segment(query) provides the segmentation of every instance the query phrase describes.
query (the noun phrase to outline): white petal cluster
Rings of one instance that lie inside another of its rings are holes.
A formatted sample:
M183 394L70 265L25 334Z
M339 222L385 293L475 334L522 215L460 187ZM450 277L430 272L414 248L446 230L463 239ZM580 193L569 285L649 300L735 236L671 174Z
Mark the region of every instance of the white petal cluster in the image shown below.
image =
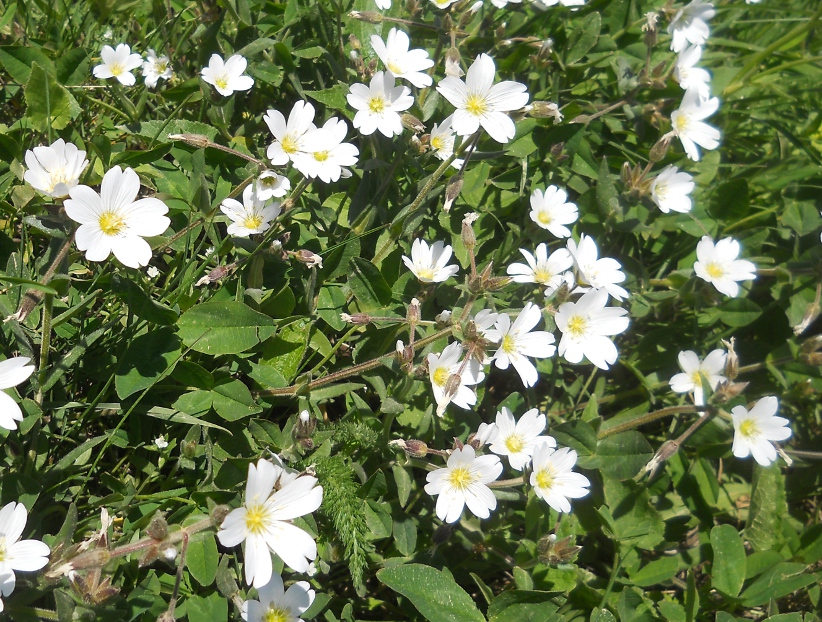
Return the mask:
M693 190L695 186L692 175L679 170L674 165L670 165L661 171L651 184L651 193L652 199L664 214L672 211L682 213L690 212L693 205L689 195Z
M573 203L567 201L567 192L553 185L547 187L544 192L538 188L533 191L530 200L531 206L530 219L540 227L547 230L558 238L567 238L571 236L571 231L566 225L576 222L578 218L578 207Z
M737 259L741 250L739 242L732 238L724 238L715 244L709 236L705 235L699 242L696 250L697 260L694 264L694 270L697 276L714 285L719 292L731 297L736 297L739 292L739 281L756 279L756 266L750 261Z
M698 45L693 45L680 52L674 68L674 76L681 87L685 90L692 90L696 91L700 99L704 101L710 98L710 83L711 77L709 72L702 68L695 66L700 61L702 54L702 48Z
M60 137L49 146L39 146L26 151L25 158L27 169L24 174L24 180L36 190L49 197L58 198L68 196L70 190L78 184L80 176L89 164L86 158L86 152L79 150L73 143L67 143Z
M533 331L534 327L538 324L542 317L540 308L529 301L512 324L509 315L503 313L498 315L494 329L486 331L487 338L500 345L493 356L494 365L500 369L507 369L510 364L514 367L526 387L534 386L538 379L538 373L535 366L528 357L537 358L546 358L552 356L556 351L554 334L546 331Z
M679 353L678 360L682 372L673 376L670 380L671 389L678 393L693 392L695 405L705 405L705 399L703 387L703 381L707 382L711 389L715 391L719 384L727 379L723 374L728 354L722 349L715 349L702 362L694 351L684 351Z
M429 495L437 496L436 511L437 517L447 523L453 523L459 520L465 506L480 519L489 518L491 510L496 509L496 499L487 484L497 479L504 468L496 455L485 455L477 457L474 448L468 444L461 448L457 449L449 456L446 467L428 473L425 490Z
M256 197L262 201L266 201L271 198L277 198L285 196L291 187L290 181L287 177L280 175L273 171L268 170L263 172L255 181L253 186Z
M740 458L745 458L751 455L762 466L767 467L776 460L777 452L773 442L785 440L791 436L791 431L788 420L782 417L775 416L778 406L777 397L769 396L759 400L749 412L744 406L737 406L732 409L731 414L735 432L732 449L733 455Z
M269 582L258 588L258 600L250 600L242 602L241 617L247 622L304 622L300 616L309 609L315 598L315 592L307 581L298 581L291 585L286 592L282 579L279 574L273 573Z
M225 198L220 207L221 211L232 220L227 229L228 234L238 237L247 237L253 234L262 233L269 229L271 221L279 215L281 210L279 202L267 202L256 193L253 184L246 186L243 192L243 204L232 198Z
M302 152L306 152L304 138L307 132L316 128L313 122L315 110L311 104L305 101L299 101L294 104L287 121L281 112L270 108L263 118L276 140L268 147L266 155L274 165L284 165L293 160L296 155Z
M38 540L20 540L26 525L28 513L24 505L20 503L11 502L0 509L0 594L4 597L9 596L14 590L16 583L15 571L32 572L39 570L49 562L50 548L44 543ZM0 600L0 613L4 608L2 600Z
M437 406L437 415L442 417L448 404L453 402L457 406L464 409L468 409L477 402L477 397L474 391L468 387L479 384L486 377L478 361L474 359L465 362L460 360L462 353L462 345L458 342L453 342L446 347L441 354L429 353L427 357L429 377Z
M627 329L629 322L626 309L606 306L608 299L608 292L603 289L592 289L583 295L578 301L562 303L555 317L555 321L562 334L558 347L558 353L571 363L580 363L584 357L601 369L606 370L616 361L619 352L609 337L622 333Z
M247 66L247 61L243 56L236 54L225 60L217 53L210 56L209 65L201 70L201 76L204 81L212 85L222 96L230 96L236 91L248 91L254 84L254 79L244 74Z
M314 512L322 503L323 487L317 485L317 479L309 475L293 476L280 466L261 458L256 465L250 463L244 505L231 511L223 522L217 536L223 546L234 547L245 541L245 560L244 571L246 582L259 588L268 584L272 577L272 552L280 557L285 564L297 572L305 572L317 553L316 543L308 533L291 523L293 519Z
M65 209L68 216L80 224L76 234L77 247L84 252L88 261L104 261L111 253L126 266L136 268L147 265L152 257L151 246L142 238L160 235L168 228L170 221L165 215L168 211L166 204L156 198L146 198L135 200L140 190L139 176L130 168L123 170L116 165L104 174L99 194L88 186L78 185L70 190L70 199L65 200Z
M449 115L439 124L434 124L431 130L429 138L429 144L438 159L445 161L453 155L455 144L455 133L452 126L453 119L453 115ZM458 169L462 168L464 160L459 158L455 158L452 163L452 167Z
M621 301L628 297L629 292L617 284L625 280L625 275L621 270L621 264L614 259L605 257L599 258L596 243L592 237L582 234L578 244L569 238L567 245L568 249L574 260L574 265L578 283L583 286L574 291L587 291L587 287L604 290L616 299Z
M514 418L513 413L505 406L497 413L495 422L496 432L489 448L494 454L507 456L511 467L516 470L523 471L530 463L534 452L537 446L544 443L551 447L556 447L556 441L553 437L540 435L546 428L547 420L545 415L540 413L536 408L527 411L517 422Z
M369 86L359 83L351 85L347 97L347 101L357 112L353 120L353 126L364 135L370 135L377 131L390 138L401 134L403 129L400 113L413 105L414 101L409 88L404 86L395 86L395 76L389 71L375 73L370 82Z
M393 27L389 32L386 42L377 34L371 36L371 46L388 71L397 78L406 80L417 88L431 87L433 80L425 71L434 66L434 61L430 59L427 51L422 49L410 49L410 39L406 33Z
M142 62L142 72L145 84L149 88L156 88L159 79L169 80L173 75L169 57L164 55L158 57L153 49L149 49L146 60Z
M29 378L35 370L34 366L29 364L31 359L27 357L13 357L0 362L0 427L10 430L17 430L17 422L23 420L23 415L19 406L12 397L3 391L9 389L21 383Z
M93 70L93 75L99 79L103 79L116 78L123 86L131 86L135 84L136 78L131 72L143 64L143 60L140 54L132 53L129 45L121 43L115 49L107 45L102 48L101 53L102 64L95 66Z
M436 241L430 247L426 241L421 239L415 239L412 244L411 257L403 256L403 261L408 268L420 281L425 283L442 282L453 276L459 271L459 267L447 265L452 255L452 249L451 245L445 245L443 241Z
M514 81L504 81L494 85L495 67L493 59L486 54L480 54L468 70L465 82L454 76L445 77L437 86L437 91L455 107L452 125L457 134L461 136L471 135L481 127L497 142L506 143L516 135L515 122L505 113L523 108L527 103L529 96L525 85Z
M557 512L571 512L571 506L569 500L583 497L587 495L589 491L590 481L583 475L573 471L577 458L576 452L568 448L563 448L556 450L548 444L542 443L536 447L533 456L533 470L530 476L530 482L537 496L544 500Z
M335 117L330 117L321 128L310 129L304 134L302 142L303 149L292 156L294 166L305 176L311 178L317 178L326 183L336 182L341 178L351 177L351 173L347 167L352 166L357 163L359 152L356 146L349 143L344 142L348 131L348 127L346 122Z
M566 248L557 249L549 256L547 250L547 246L544 242L537 246L535 256L525 249L519 249L528 264L515 263L508 266L507 274L512 276L514 282L523 283L536 283L546 287L552 293L562 285L564 278L564 274L574 263L573 257Z
M700 156L698 146L708 150L716 149L719 145L720 134L719 130L702 121L716 112L719 106L719 100L715 97L705 100L701 98L698 91L694 89L686 91L679 108L671 113L672 131L680 140L689 159L699 162Z
M710 29L707 22L715 16L716 12L712 3L701 0L693 0L678 11L668 27L668 34L672 34L671 50L675 52L681 52L690 44L703 46L710 35Z

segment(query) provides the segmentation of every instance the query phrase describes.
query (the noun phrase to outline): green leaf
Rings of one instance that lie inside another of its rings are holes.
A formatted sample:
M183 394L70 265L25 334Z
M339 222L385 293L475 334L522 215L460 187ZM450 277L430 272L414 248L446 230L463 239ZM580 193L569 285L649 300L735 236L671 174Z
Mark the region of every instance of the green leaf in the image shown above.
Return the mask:
M625 480L635 477L653 456L653 449L643 435L636 431L629 431L607 437L599 441L594 457L594 464L589 464L589 468L595 466L601 469L603 475L618 480Z
M762 467L757 464L754 468L751 497L747 523L745 529L745 537L756 551L764 551L772 548L781 540L780 535L782 531L782 516L787 514L787 509L785 497L784 478L778 466Z
M133 340L121 359L116 373L115 384L117 395L122 399L152 386L173 366L179 357L181 341L177 335L169 328L163 328L140 335Z
M177 322L178 312L161 303L154 301L143 288L129 279L115 274L112 278L112 290L129 308L134 315L149 322L163 326L172 326Z
M397 489L398 499L401 507L404 507L408 500L410 495L412 483L411 477L407 470L397 463L392 467L392 471Z
M713 587L727 595L734 597L738 595L743 585L746 574L746 556L743 542L735 528L730 525L719 525L712 528L710 535L710 539L713 552L712 581Z
M710 212L713 217L720 219L734 219L743 218L749 215L749 207L750 203L748 185L746 179L735 179L718 185L710 201Z
M349 112L346 96L349 90L349 86L343 83L339 83L330 88L318 91L305 91L305 95L333 109L345 112Z
M791 201L786 208L781 217L782 224L787 226L794 230L798 235L804 235L817 232L822 224L822 220L814 202L815 201Z
M562 616L555 615L559 607L552 601L557 593L515 589L503 591L491 601L488 608L487 615L489 622L501 622L526 620L530 622L552 622L556 620L563 620Z
M53 75L46 72L35 62L31 69L31 73L24 89L27 106L26 115L34 127L41 131L45 131L49 126L58 130L64 129L75 118L80 114L81 109L77 102L67 89L59 84Z
M599 13L592 13L582 20L580 24L569 34L568 40L573 42L565 57L565 64L571 64L575 63L584 57L596 44L601 28L601 17Z
M418 564L409 564L382 569L376 574L379 580L393 590L408 598L421 614L431 622L484 622L485 618L469 595L448 575L432 567Z
M721 321L727 325L733 327L739 327L746 326L754 322L762 313L761 308L754 302L746 298L734 298L724 301L718 308Z
M402 518L394 520L393 527L393 534L396 547L400 554L406 556L410 556L414 554L416 548L417 538L417 531L416 524L413 518L409 516L403 516Z
M27 45L23 46L0 46L0 63L16 83L24 85L29 81L31 73L35 64L49 72L54 73L54 68L52 62L39 48L33 45Z
M608 218L614 215L621 216L623 211L619 199L618 193L607 162L607 158L603 157L599 168L596 187L596 195L600 213L603 217Z
M83 84L87 80L90 73L88 53L85 48L80 47L76 47L67 51L58 58L56 65L56 77L60 84L67 86L71 86Z
M663 557L647 564L632 576L631 579L635 585L642 587L648 587L659 584L666 583L671 580L678 570L678 561L676 557Z
M173 423L179 423L189 425L195 425L217 429L231 435L229 430L216 424L200 419L185 412L181 412L174 409L166 408L157 406L145 412L145 414L155 418ZM209 401L209 409L211 405Z
M28 289L33 289L52 295L58 295L58 291L50 287L29 279L20 278L4 275L0 275L0 282L15 285L20 285L24 286Z
M218 301L204 303L194 306L183 314L178 320L179 334L185 345L198 352L214 355L233 354L246 351L276 333L276 323L269 317L252 309L243 303L235 301L222 302Z
M235 421L262 411L261 407L254 401L248 388L240 380L232 379L227 382L219 383L212 389L213 408L222 418L228 421Z
M768 603L773 599L780 598L819 581L821 573L809 573L805 565L800 563L782 562L764 572L755 582L741 594L743 607L757 607Z
M189 543L186 556L186 565L192 577L201 585L205 587L210 585L215 581L219 560L219 555L214 535L210 534L203 538L198 540L193 540Z
M225 622L228 618L228 600L219 593L215 591L206 597L191 595L186 598L186 611L189 622Z
M291 382L296 376L307 348L309 333L309 322L303 319L288 324L282 328L275 338L267 342L263 351L263 359L265 364L274 368L287 382Z
M374 310L386 306L391 301L392 291L375 265L367 260L360 257L354 257L350 261L351 272L348 279L348 284L360 304L361 310L366 311Z

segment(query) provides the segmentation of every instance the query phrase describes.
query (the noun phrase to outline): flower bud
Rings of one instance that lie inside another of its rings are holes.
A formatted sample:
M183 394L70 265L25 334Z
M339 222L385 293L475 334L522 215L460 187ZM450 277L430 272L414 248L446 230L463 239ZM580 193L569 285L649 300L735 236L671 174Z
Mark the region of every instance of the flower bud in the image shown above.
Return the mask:
M349 37L349 43L351 46L353 50L357 50L357 51L361 49L361 44L359 40L354 34L350 34Z
M652 162L658 162L662 160L666 157L671 141L672 137L666 134L652 147L649 153L649 160Z
M187 144L197 148L205 148L212 144L208 137L204 135L198 134L184 133L186 134L169 134L168 138L172 140L185 142Z
M728 380L719 385L714 395L714 401L718 403L724 403L742 394L749 384L748 382L737 383Z
M370 323L371 319L369 315L364 313L356 313L352 315L347 313L341 313L340 317L343 322L358 325L365 325Z
M535 101L530 106L528 113L531 116L535 118L553 118L553 123L556 125L562 121L564 117L560 111L558 106L556 103L540 101Z
M461 67L461 57L459 51L456 47L452 46L446 53L445 58L445 72L446 76L453 76L459 78L463 76L464 72Z
M568 536L558 541L555 534L550 534L540 539L537 544L537 552L540 562L551 565L557 565L570 562L583 547L572 544L573 536Z
M159 515L155 515L150 522L146 530L147 535L153 539L158 541L163 540L168 536L168 525L165 519Z
M407 113L403 113L400 118L401 118L401 122L404 127L416 133L414 134L419 134L425 131L425 125L418 119L414 116Z
M173 561L176 559L178 552L175 546L170 546L165 548L162 552L163 557L168 561Z
M312 268L317 267L322 269L322 258L318 255L306 249L302 249L290 254L298 261L305 264L307 267Z
M474 212L470 212L462 221L462 225L461 234L463 243L466 249L470 251L474 249L476 245L476 238L472 224L478 219L478 215Z
M232 509L228 505L221 504L214 507L211 511L210 516L213 524L218 527L222 525L223 522Z
M195 283L195 287L205 286L218 281L230 274L236 267L236 262L233 262L224 266L218 266L213 269L205 276L200 279Z
M735 351L735 338L731 336L730 340L722 340L723 345L727 348L728 352L727 354L724 375L731 381L735 380L738 374L739 364L738 356Z
M417 458L423 458L427 456L428 448L426 444L422 441L414 439L396 439L389 442L389 445L401 447L400 448L405 452L408 457Z
M383 21L383 17L380 13L372 11L351 11L348 15L350 18L355 19L369 23L374 24L378 24Z
M197 446L197 442L193 440L189 441L183 440L180 445L182 455L186 458L191 459L195 458Z
M444 310L434 318L438 328L443 328L451 324L451 317L452 313L448 310Z
M463 178L461 173L457 173L450 178L445 190L445 200L443 208L445 212L449 212L452 204L459 195L463 184Z
M419 322L421 316L420 309L420 303L417 298L413 298L411 302L408 307L406 319L408 323L412 326L412 331L414 326Z
M649 473L649 477L652 478L659 467L672 456L678 452L679 448L679 444L673 440L667 440L660 448L653 457L645 466L644 470Z

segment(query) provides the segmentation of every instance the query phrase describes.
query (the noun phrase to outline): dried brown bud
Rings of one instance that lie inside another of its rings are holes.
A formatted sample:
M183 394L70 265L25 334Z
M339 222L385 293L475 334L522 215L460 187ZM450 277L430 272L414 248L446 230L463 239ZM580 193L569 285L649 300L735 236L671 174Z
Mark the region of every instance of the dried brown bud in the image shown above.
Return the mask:
M302 249L295 252L291 252L290 254L293 258L311 268L317 267L322 268L322 258L318 255L306 249Z
M361 48L361 44L359 40L354 34L350 34L349 37L349 43L354 50L360 50Z
M493 277L486 280L483 284L483 289L487 291L497 291L508 285L512 279L511 277Z
M731 336L730 340L722 340L722 342L728 351L726 359L724 374L730 381L735 380L738 374L739 362L738 357L735 351L735 338Z
M79 570L89 568L100 568L106 565L110 559L110 555L108 550L103 548L93 548L79 555L70 562L72 569Z
M205 286L218 281L230 274L237 266L236 262L233 262L224 266L218 266L213 269L205 276L200 279L195 283L195 287Z
M632 168L629 162L625 161L622 166L620 176L622 183L626 185L629 185L632 179Z
M193 440L189 441L183 440L180 446L182 455L186 458L191 459L195 458L197 446L197 442Z
M169 134L168 138L175 141L182 141L197 148L205 148L212 144L212 143L206 135L196 134L184 133L186 134Z
M453 441L453 449L455 450L459 450L461 451L464 447L464 445L460 439L454 436Z
M349 314L347 313L341 313L340 317L343 322L349 323L357 325L365 325L371 323L371 318L368 314L362 313Z
M398 446L405 452L407 456L415 458L423 458L427 456L428 452L427 444L422 441L414 439L396 439L389 442L389 445Z
M425 131L425 125L418 119L414 116L404 112L401 116L401 122L404 127L411 130L417 134L419 134Z
M146 530L147 535L153 539L158 541L163 540L168 536L168 524L162 515L155 515L150 522Z
M375 24L379 24L383 21L383 17L380 13L372 11L351 11L348 15L350 18L355 19L369 23Z
M555 534L550 534L540 539L537 544L537 551L540 562L551 565L556 565L571 562L582 547L573 544L573 536L568 536L558 541Z
M649 160L652 162L658 162L663 160L666 156L671 142L672 136L666 134L652 147L649 153Z
M714 401L718 403L724 403L734 398L743 393L749 383L747 382L737 383L729 380L719 385L714 395Z
M461 67L461 58L459 50L455 47L451 46L446 53L445 58L445 72L446 76L453 76L458 78L463 76L464 72Z
M446 187L444 207L443 208L445 212L449 212L453 203L459 195L460 192L463 185L463 178L461 173L457 173L450 178Z
M649 473L649 477L652 478L660 466L672 456L678 452L679 448L679 444L673 440L667 440L659 449L651 460L645 466L644 470Z
M407 314L406 319L409 324L413 327L418 323L421 317L420 306L420 302L417 298L413 298L407 309Z
M221 504L214 507L211 511L210 516L213 524L218 527L221 525L232 509L228 505Z
M553 118L555 125L560 123L564 118L557 104L543 101L535 101L530 106L528 112L529 115L536 118Z
M157 544L153 544L146 548L138 563L138 567L143 567L148 565L160 557L160 548Z

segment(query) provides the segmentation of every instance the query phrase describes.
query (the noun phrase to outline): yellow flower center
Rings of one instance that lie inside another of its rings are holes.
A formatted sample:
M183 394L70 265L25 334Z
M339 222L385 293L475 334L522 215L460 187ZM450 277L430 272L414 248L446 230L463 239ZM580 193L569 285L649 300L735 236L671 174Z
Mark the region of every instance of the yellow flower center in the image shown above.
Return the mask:
M658 200L664 200L668 193L668 183L657 183L654 187L654 191L657 196Z
M438 136L431 139L431 144L432 148L436 150L440 150L444 148L444 141L442 137Z
M327 151L319 151L314 153L314 159L319 162L324 162L328 160L329 156L329 152Z
M246 512L246 527L249 532L253 534L259 534L263 532L265 528L267 515L266 511L263 505L255 505L248 508Z
M553 486L555 479L553 471L549 468L545 468L538 471L535 475L536 487L543 489L548 490Z
M584 335L587 329L587 320L581 316L577 315L572 317L568 320L567 327L567 332L576 337L580 337Z
M243 225L245 228L250 230L259 228L263 222L263 218L259 215L254 215L244 218Z
M372 113L377 114L381 114L385 111L386 105L386 100L381 96L376 97L372 97L368 102L368 108Z
M421 268L417 270L417 275L419 279L424 279L433 280L434 276L434 272L433 268L427 267L429 268Z
M124 67L122 65L118 64L114 64L109 67L109 69L113 76L117 76L121 75L124 71Z
M158 60L155 64L155 71L158 73L164 73L166 70L168 66L168 61L162 61Z
M450 376L450 373L448 369L444 367L440 367L435 370L433 377L433 382L438 386L444 387L447 383Z
M284 152L290 154L296 153L298 150L298 144L296 139L290 134L288 134L282 139L281 146Z
M518 453L524 449L525 444L520 436L516 435L510 435L505 441L505 445L508 450L512 453Z
M691 374L691 380L697 388L702 386L702 379L703 375L700 371L696 371Z
M677 132L682 132L686 130L688 126L688 117L683 114L679 114L673 123L674 127Z
M475 116L481 116L488 111L488 105L484 96L473 94L468 96L465 104L465 108L467 112Z
M752 419L747 419L740 424L739 429L740 434L744 437L749 439L759 435L760 431L758 426L756 420Z
M116 236L122 233L127 226L125 219L118 213L113 211L112 211L107 211L100 215L98 223L101 231L108 236Z
M265 622L288 622L290 618L289 612L285 610L278 608L270 608L264 615L262 619Z
M549 225L553 220L552 214L546 210L542 210L537 213L537 220L540 224L545 225Z
M545 285L553 278L554 274L550 271L544 268L537 268L534 272L534 279L537 283Z
M226 90L228 87L228 81L227 77L223 76L221 77L215 78L215 85L220 89Z
M500 348L508 355L515 354L517 350L516 345L516 341L511 335L507 334L503 336Z
M471 473L466 467L461 466L454 469L448 474L447 479L451 486L459 490L466 490L474 480L474 478Z
M279 178L271 176L273 177L264 177L259 180L260 184L270 188L276 186Z
M396 63L392 61L389 61L386 66L390 72L396 76L403 73L402 68Z
M713 262L709 262L706 267L706 271L711 278L717 279L722 278L725 273L724 269L718 264Z
M0 564L6 561L7 554L6 547L6 539L4 536L0 536Z

